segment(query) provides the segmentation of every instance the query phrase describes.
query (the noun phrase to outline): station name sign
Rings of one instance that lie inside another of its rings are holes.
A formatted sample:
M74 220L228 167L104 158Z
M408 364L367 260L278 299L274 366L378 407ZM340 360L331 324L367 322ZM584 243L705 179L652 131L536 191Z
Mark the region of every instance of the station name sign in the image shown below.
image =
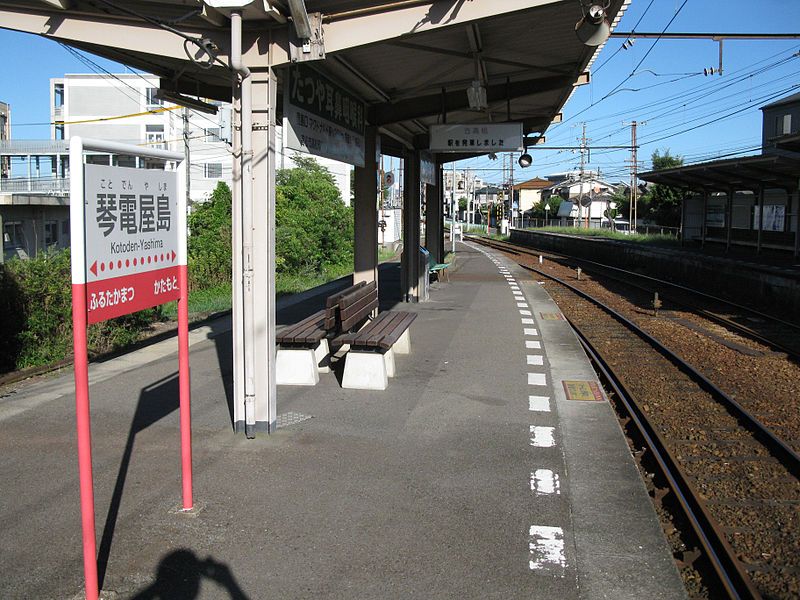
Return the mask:
M297 64L288 69L288 79L284 94L285 131L287 147L292 149L349 163L360 167L364 166L365 144L364 140L366 109L365 103L322 75L303 65Z
M432 125L430 129L430 152L492 152L515 151L523 148L523 136L522 123L511 123L457 124Z
M88 164L84 166L87 304L88 323L94 323L179 299L178 270L179 227L177 222L179 206L177 173L158 170L148 170Z

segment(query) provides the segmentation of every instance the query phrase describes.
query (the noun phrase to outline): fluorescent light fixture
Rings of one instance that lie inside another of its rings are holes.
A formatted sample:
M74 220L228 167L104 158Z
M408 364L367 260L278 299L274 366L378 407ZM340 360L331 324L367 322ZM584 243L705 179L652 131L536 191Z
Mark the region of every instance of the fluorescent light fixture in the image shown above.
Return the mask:
M198 99L182 95L176 92L159 88L156 93L156 97L193 110L210 114L216 114L218 110L217 106L204 102Z
M577 23L575 27L575 31L577 36L581 42L588 46L596 47L605 42L610 35L611 27L606 17L606 10L610 4L610 1L605 4L593 3L587 7L582 4L583 16Z

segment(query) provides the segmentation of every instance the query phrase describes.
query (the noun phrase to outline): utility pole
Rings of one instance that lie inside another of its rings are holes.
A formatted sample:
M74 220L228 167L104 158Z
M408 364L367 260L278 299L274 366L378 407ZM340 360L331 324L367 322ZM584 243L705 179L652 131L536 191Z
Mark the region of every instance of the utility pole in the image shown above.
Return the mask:
M587 140L586 135L586 124L585 121L582 125L582 135L580 141L580 179L578 203L579 213L579 219L578 217L579 227L583 217L583 207L581 202L583 194L584 182L585 157Z
M631 165L630 206L629 204L629 223L635 233L638 219L638 208L637 204L638 196L638 184L637 133L637 126L646 122L637 122L635 120L629 123L631 130L631 157L630 161Z
M511 227L515 226L514 225L514 166L515 156L513 152L512 151L509 162L510 174L509 190L510 196L510 205Z

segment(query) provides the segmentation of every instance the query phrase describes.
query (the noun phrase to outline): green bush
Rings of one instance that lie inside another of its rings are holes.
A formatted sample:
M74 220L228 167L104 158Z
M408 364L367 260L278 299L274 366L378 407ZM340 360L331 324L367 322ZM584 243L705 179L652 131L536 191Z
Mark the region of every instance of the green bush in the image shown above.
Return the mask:
M40 252L36 257L27 260L13 259L3 266L0 287L2 291L2 306L5 310L1 333L3 341L0 345L0 370L6 371L53 363L63 360L72 354L72 326L70 253L68 249L61 251ZM94 356L122 348L140 339L143 331L160 318L160 308L153 308L89 326L87 335L89 355Z
M353 213L351 208L345 206L331 173L311 158L295 156L296 168L280 170L277 175L276 206L276 272L298 275L324 275L353 264Z
M189 237L188 242L188 259L189 291L230 284L232 275L232 229L231 220L232 200L230 187L220 181L208 201L196 205L188 218Z

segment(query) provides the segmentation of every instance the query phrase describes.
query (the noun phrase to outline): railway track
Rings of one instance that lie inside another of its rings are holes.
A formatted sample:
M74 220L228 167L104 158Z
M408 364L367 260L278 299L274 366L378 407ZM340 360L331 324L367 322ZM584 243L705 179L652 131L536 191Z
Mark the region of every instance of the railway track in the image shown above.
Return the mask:
M800 556L797 551L800 538L800 457L788 444L709 380L628 319L576 287L537 268L524 267L547 280L547 289L574 327L617 394L628 407L631 419L636 422L684 511L718 580L718 585L730 598L793 598L800 595Z
M784 353L800 365L800 325L743 305L672 282L598 262L547 252L538 252L517 244L472 236L467 236L470 240L516 256L527 256L537 260L540 255L552 261L578 266L593 273L648 294L652 299L657 292L662 304L686 309L731 331L765 346L773 351Z

